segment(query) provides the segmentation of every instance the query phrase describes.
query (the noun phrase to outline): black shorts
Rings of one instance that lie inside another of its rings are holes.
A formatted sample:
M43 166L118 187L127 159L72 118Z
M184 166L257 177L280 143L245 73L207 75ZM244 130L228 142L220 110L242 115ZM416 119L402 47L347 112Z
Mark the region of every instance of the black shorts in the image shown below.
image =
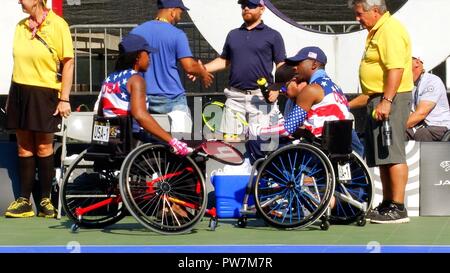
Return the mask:
M17 129L48 133L56 132L61 130L61 125L62 119L60 115L53 116L58 104L58 91L54 89L20 84L12 82L9 93L6 114L6 129Z

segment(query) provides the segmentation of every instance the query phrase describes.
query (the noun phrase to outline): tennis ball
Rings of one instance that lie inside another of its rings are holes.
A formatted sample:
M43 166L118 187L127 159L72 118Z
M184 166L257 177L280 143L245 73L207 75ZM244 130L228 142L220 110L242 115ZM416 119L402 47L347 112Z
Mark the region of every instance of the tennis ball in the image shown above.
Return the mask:
M374 109L372 112L372 117L375 121L377 119L376 112Z

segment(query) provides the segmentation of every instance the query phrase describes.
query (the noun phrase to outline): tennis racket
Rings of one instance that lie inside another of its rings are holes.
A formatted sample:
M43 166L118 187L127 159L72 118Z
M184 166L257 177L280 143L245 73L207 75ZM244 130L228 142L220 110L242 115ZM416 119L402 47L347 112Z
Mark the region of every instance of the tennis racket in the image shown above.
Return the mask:
M219 140L211 139L213 140L206 140L202 142L194 148L188 147L190 151L189 155L196 155L201 156L207 158L211 158L219 162L224 164L235 165L239 165L243 164L244 160L244 156L241 152L231 145ZM169 149L173 154L176 151L172 148Z
M243 114L226 107L224 103L219 101L211 101L203 105L202 114L202 119L206 127L212 132L222 132L220 127L221 125L223 115L225 111L229 112L238 125L238 134L242 134L244 131L244 127L248 127L248 122Z
M244 161L244 157L240 151L235 148L231 145L219 140L209 140L202 142L199 146L195 148L193 153L196 154L206 156L215 160L221 163L232 165L241 165Z

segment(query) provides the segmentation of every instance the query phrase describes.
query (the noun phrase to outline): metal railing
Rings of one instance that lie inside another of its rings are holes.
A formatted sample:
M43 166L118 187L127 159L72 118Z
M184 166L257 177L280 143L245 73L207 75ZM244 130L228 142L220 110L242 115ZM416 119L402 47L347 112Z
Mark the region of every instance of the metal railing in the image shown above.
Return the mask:
M88 24L84 25L73 25L70 27L72 32L75 51L75 71L73 92L86 92L90 93L98 91L103 80L107 75L113 71L115 62L118 54L118 45L123 36L127 34L137 24ZM219 56L203 37L192 22L183 22L176 25L187 34L192 52L195 58L198 58L206 62ZM331 21L327 22L300 22L298 23L308 28L327 33L341 33L354 31L360 29L359 23L355 21L350 21L338 22ZM180 69L182 82L188 92L222 92L228 81L228 71L216 72L214 84L210 88L206 89L201 86L200 81L193 83L188 79Z
M95 63L99 65L98 59L103 55L103 72L102 74L104 79L110 71L108 71L108 56L116 57L118 45L124 33L128 33L132 28L136 26L135 24L116 25L112 24L104 25L74 25L70 27L73 36L75 69L74 78L74 92L85 91L93 92L93 82L94 78L93 67L93 57L97 56ZM88 81L86 82L80 83L80 77L85 71L82 59L87 59L88 63ZM89 87L87 91L86 88L87 82Z

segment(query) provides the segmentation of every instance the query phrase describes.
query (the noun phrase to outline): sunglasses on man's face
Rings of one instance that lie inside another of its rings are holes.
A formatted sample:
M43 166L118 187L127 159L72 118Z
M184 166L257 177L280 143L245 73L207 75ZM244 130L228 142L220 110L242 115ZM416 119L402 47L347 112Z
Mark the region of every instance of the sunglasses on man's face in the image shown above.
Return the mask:
M250 9L254 9L260 6L258 4L248 3L244 3L242 4L241 5L241 9L245 9L246 7Z

